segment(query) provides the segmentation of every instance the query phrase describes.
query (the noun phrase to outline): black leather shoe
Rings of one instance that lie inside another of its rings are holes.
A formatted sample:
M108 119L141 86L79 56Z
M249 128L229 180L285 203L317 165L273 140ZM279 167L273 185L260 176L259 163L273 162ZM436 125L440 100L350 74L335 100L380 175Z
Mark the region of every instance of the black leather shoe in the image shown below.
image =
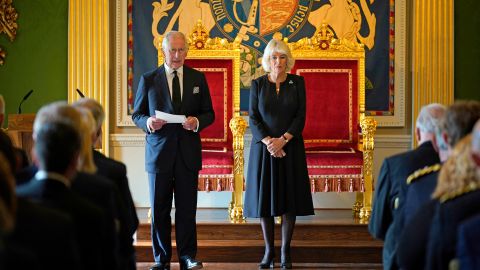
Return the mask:
M183 270L191 270L202 269L203 267L203 265L201 261L198 261L193 258L192 258L189 256L183 256L180 260L180 269Z
M151 267L150 266L150 270L170 270L170 264L168 263L158 263L156 264Z

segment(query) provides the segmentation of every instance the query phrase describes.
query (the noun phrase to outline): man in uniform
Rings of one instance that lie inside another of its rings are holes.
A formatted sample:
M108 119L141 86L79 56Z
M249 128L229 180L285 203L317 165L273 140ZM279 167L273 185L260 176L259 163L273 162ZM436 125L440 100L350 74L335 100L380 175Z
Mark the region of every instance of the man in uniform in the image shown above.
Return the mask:
M401 225L403 201L406 190L406 180L408 176L416 170L439 162L439 157L432 143L435 137L435 130L444 114L445 109L443 105L439 104L429 104L422 108L417 119L416 124L415 135L419 145L416 149L387 158L382 165L375 191L375 200L373 205L372 214L369 224L369 232L376 238L384 240L383 255L383 263L384 269L397 269L396 262L396 252L398 239Z

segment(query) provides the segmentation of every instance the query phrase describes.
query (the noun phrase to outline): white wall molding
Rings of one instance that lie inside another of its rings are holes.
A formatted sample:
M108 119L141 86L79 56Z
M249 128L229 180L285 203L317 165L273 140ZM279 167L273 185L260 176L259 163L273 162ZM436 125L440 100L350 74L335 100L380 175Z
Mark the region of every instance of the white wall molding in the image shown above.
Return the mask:
M411 148L412 142L412 136L410 135L376 135L375 138L375 148L398 148L407 149Z
M398 148L407 149L411 147L412 143L412 135L385 135L375 135L375 148ZM111 145L114 147L143 147L145 144L145 134L111 134L110 137ZM244 142L247 149L250 144L252 139L251 133L247 131L245 135Z

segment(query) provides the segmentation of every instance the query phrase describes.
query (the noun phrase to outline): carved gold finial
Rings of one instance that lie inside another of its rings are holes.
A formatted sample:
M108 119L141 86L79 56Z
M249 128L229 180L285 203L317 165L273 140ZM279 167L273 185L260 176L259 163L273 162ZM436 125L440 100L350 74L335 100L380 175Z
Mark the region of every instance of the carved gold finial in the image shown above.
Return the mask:
M323 22L321 26L315 37L317 39L320 49L325 50L329 48L331 43L334 36L334 35L333 31L329 28L327 23Z
M215 37L216 38L209 38L209 35L201 20L198 20L188 38L189 48L192 49L202 50L203 49L222 50L222 49L226 50L239 49L240 45L238 42L229 43L227 39Z
M4 33L9 36L11 42L15 39L18 26L16 22L18 17L18 14L15 9L12 5L12 0L0 0L0 34Z
M209 36L209 35L201 20L198 20L192 31L192 32L189 37L191 39L189 40L191 45L195 46L195 48L200 49L204 48L207 40L208 40Z
M314 51L318 51L319 49L325 51L354 52L364 52L363 44L358 43L350 41L346 39L335 39L333 31L327 23L322 23L320 29L310 38L303 38L295 42L289 43L287 44L291 50Z

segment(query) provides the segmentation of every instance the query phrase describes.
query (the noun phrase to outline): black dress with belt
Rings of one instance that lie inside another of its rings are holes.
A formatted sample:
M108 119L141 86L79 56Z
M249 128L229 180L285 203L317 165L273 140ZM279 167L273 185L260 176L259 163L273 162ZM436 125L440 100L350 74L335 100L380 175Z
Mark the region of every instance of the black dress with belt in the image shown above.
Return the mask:
M275 83L269 81L267 75L252 81L250 96L249 121L253 137L251 145L246 184L244 211L245 217L267 217L287 214L300 215L314 215L312 199L310 191L304 144L302 133L305 124L306 102L305 83L303 77L287 73L287 79L281 83L280 90L277 95ZM260 141L267 136L280 137L287 131L294 136L283 148L286 154L284 158L276 158L270 155L265 144Z

